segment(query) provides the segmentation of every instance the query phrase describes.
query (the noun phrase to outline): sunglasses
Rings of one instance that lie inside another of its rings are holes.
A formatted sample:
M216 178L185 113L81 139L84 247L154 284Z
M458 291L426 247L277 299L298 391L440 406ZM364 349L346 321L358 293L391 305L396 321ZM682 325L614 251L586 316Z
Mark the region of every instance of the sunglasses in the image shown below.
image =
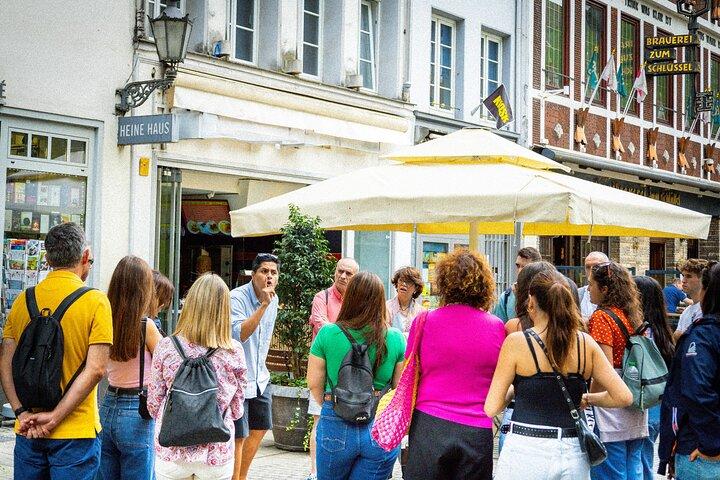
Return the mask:
M267 261L278 263L278 258L276 255L268 253L258 253L256 257L256 261L261 263Z
M611 277L612 276L612 272L611 268L612 262L603 262L605 263L596 264L596 265L592 267L592 272L595 273L601 272L604 267L606 270L605 274L606 272L607 277Z

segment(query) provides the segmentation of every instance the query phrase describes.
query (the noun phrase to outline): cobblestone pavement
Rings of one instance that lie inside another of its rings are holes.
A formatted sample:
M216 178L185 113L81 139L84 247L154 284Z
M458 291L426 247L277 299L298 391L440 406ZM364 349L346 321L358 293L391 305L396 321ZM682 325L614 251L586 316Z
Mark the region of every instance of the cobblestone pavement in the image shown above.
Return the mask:
M304 480L309 470L307 453L300 453L288 452L274 448L272 432L269 432L264 439L251 467L249 476L249 480ZM0 480L12 479L13 459L14 435L11 428L3 427L0 430ZM401 479L399 463L396 463L392 479L397 480ZM497 460L497 445L496 443L494 456ZM664 477L656 475L656 480L664 479Z

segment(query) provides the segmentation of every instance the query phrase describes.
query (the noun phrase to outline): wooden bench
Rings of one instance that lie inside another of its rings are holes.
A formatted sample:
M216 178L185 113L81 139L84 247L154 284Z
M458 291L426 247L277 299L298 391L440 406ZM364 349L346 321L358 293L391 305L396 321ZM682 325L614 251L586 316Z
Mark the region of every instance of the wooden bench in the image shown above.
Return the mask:
M266 361L266 365L269 371L273 372L288 373L291 371L289 367L290 363L290 352L286 350L271 348L268 353Z

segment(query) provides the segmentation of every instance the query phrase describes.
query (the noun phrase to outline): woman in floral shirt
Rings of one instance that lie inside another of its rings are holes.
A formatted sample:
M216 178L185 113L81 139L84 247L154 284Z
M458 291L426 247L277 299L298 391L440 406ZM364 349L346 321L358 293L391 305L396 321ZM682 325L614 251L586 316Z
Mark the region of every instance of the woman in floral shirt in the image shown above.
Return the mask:
M148 410L156 420L155 433L156 472L158 480L191 478L195 475L205 479L231 479L233 471L234 449L234 421L243 416L244 389L246 385L246 367L242 345L231 337L231 329L228 287L220 277L214 274L205 274L198 278L188 292L174 335L179 339L187 357L197 357L206 353L209 348L219 348L210 358L215 369L218 383L218 404L221 412L226 412L224 421L231 434L228 442L204 444L186 447L161 447L157 439L162 425L162 415L169 390L182 360L173 346L170 338L162 339L155 349L152 366L152 379L148 389Z

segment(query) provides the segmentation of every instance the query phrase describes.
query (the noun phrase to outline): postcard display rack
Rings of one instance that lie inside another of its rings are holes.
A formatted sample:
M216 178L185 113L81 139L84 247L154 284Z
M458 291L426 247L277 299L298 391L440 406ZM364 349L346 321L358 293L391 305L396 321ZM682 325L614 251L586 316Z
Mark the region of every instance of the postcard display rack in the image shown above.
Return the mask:
M44 238L50 228L61 223L74 222L84 227L86 206L86 177L26 170L8 169L7 173L4 224L3 275L2 307L9 309L17 296L21 291L40 282L50 272L45 259Z

